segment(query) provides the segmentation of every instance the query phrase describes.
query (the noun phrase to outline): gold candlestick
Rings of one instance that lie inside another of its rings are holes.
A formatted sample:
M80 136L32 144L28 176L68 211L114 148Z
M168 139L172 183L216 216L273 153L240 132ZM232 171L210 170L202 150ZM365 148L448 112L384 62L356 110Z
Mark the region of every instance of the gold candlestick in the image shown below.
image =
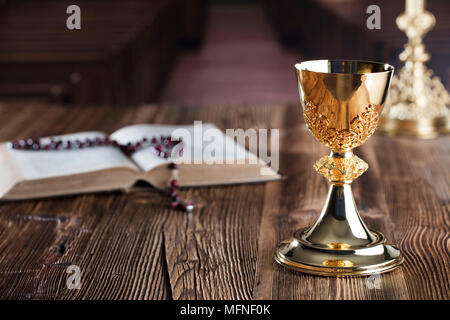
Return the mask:
M431 57L425 50L422 40L425 34L435 26L435 18L431 13L425 10L425 0L406 0L406 11L396 19L397 27L406 33L409 40L399 58L406 63L397 76L393 76L390 94L385 110L380 120L379 131L395 135L407 135L422 138L432 138L450 132L450 117L448 109L450 102L450 96L438 77L433 77L433 71L426 68L425 63Z
M318 141L332 149L330 155L322 157L313 167L330 182L328 197L321 213L317 220L310 228L297 231L292 238L279 244L275 253L275 260L282 265L306 273L325 276L358 276L391 271L403 263L403 257L398 249L385 243L385 238L381 233L369 230L361 219L354 201L350 184L368 169L368 165L351 151L365 142L375 131L379 117L384 105L394 67L386 64L358 61L330 60L305 61L296 65L298 83L305 121L308 128Z

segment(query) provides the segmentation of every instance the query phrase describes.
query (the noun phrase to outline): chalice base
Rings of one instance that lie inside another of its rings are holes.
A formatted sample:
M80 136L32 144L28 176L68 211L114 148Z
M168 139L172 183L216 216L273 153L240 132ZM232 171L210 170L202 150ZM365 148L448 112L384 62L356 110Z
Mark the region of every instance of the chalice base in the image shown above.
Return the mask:
M391 245L385 244L385 237L379 232L370 231L361 219L354 200L350 184L337 185L332 183L329 190L328 197L320 215L316 221L309 229L296 231L291 239L280 243L275 251L275 261L284 266L305 273L324 276L361 276L391 271L403 263L403 257L399 250Z
M380 233L371 231L378 238L375 242L363 247L352 250L337 250L317 248L312 247L302 242L302 236L297 232L291 240L282 242L278 246L275 253L275 260L280 264L288 268L305 273L314 275L339 277L340 276L364 276L372 274L383 273L391 271L401 265L403 261L403 257L399 250L393 246L385 244L384 236Z
M394 136L407 136L424 139L430 139L450 133L450 116L443 116L429 119L425 118L416 120L410 119L401 120L385 117L381 117L378 128L378 132Z

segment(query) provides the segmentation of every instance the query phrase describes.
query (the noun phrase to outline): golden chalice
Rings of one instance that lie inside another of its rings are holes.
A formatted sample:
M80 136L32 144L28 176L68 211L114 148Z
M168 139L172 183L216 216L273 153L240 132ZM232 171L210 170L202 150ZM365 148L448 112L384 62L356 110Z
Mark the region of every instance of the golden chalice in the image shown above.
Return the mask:
M331 149L330 155L323 157L315 163L314 168L330 182L328 197L320 215L316 222L309 228L295 232L292 238L279 244L275 253L275 260L282 265L306 273L325 276L353 276L387 272L399 266L403 261L403 257L398 249L385 243L385 237L380 233L369 230L361 219L355 204L350 183L366 171L369 165L353 154L352 150L365 142L375 131L388 91L394 68L388 64L360 61L328 60L304 61L295 65L301 101L303 106L304 118L308 128L319 141Z

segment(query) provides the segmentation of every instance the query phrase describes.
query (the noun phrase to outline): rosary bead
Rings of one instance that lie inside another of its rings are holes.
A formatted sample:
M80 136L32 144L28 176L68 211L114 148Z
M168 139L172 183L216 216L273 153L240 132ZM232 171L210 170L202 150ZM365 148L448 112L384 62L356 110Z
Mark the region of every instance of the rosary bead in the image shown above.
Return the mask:
M178 188L179 184L177 180L172 180L171 182L171 186L176 188L177 186Z
M104 141L100 138L97 137L95 140L95 143L100 146L102 146Z
M93 141L91 139L87 138L86 137L85 142L86 146L91 147L93 145Z
M78 148L82 148L84 147L84 143L79 140L76 140L75 142L75 146Z
M169 169L174 170L178 169L178 164L174 162L171 162L169 165Z

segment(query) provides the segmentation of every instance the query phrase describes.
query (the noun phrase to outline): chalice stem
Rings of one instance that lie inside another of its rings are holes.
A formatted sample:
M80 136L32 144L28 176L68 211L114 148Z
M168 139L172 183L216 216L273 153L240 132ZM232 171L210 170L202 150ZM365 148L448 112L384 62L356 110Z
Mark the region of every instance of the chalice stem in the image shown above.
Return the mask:
M317 171L328 179L331 184L326 202L319 217L312 227L304 233L302 237L307 242L332 249L337 249L348 248L352 246L365 246L376 241L377 237L371 233L363 222L360 216L355 203L350 183L367 170L368 166L365 162L356 156L350 151L341 153L332 151L330 155L319 160L314 166Z
M343 184L341 185L331 184L325 204L319 217L312 227L303 234L304 239L308 242L332 249L344 249L353 246L364 246L376 241L377 237L370 232L362 220L357 209L353 196L350 184Z

